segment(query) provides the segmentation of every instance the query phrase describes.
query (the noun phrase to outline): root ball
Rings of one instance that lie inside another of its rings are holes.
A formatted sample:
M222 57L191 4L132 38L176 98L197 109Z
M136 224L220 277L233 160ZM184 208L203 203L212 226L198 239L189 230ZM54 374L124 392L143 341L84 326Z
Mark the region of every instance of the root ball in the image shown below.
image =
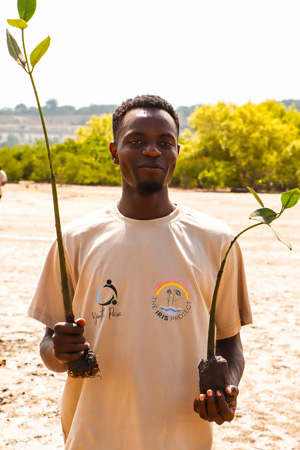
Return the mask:
M100 371L100 369L94 353L91 349L87 349L84 353L79 359L68 364L68 372L71 377L76 378L88 378L95 377Z
M199 383L200 393L206 394L207 390L210 389L215 393L218 390L222 391L224 395L227 402L231 402L232 398L225 392L225 389L229 384L228 365L226 360L221 356L215 356L209 359L203 360L202 359L198 367L199 373Z

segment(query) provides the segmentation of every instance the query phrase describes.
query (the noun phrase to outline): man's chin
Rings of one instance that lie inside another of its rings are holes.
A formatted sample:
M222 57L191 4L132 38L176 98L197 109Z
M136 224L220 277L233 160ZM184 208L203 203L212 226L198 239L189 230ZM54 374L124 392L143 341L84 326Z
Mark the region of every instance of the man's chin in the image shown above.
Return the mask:
M137 191L141 194L146 196L154 194L159 192L163 189L163 185L162 183L155 180L146 180L148 181L143 181L138 183L137 187Z

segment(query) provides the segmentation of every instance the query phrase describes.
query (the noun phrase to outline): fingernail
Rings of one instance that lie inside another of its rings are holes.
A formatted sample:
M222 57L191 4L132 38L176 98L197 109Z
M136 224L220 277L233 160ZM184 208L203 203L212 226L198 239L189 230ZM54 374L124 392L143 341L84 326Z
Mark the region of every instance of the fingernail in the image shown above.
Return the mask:
M221 391L218 390L217 392L217 396L219 397L223 396L222 395Z
M204 401L205 399L205 395L204 394L200 394L199 399L201 400L199 401Z
M213 391L209 389L208 391L207 389L207 394L210 398L213 394Z

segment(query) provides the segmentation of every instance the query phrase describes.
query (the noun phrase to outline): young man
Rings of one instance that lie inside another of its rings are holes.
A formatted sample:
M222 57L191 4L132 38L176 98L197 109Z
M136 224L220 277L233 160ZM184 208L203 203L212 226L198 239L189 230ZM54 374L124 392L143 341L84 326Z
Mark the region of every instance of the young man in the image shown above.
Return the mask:
M174 171L179 151L178 139L179 123L174 108L157 96L141 96L123 103L115 112L113 118L114 143L109 144L113 162L120 166L122 178L122 194L119 202L72 223L63 231L68 273L76 324L65 324L60 287L60 278L56 242L51 248L28 314L47 325L41 348L41 355L48 369L60 372L66 371L68 362L78 359L87 347L91 347L97 355L101 370L101 376L87 379L68 378L63 395L61 413L66 449L165 450L209 450L212 445L212 422L219 424L234 419L238 392L238 384L243 372L244 362L239 332L241 325L252 322L240 250L236 244L227 262L216 314L217 336L217 353L228 359L231 382L226 391L233 397L229 407L222 393L208 390L206 395L199 395L197 366L206 353L209 312L213 289L221 260L233 235L226 225L199 212L176 205L169 199L168 186Z

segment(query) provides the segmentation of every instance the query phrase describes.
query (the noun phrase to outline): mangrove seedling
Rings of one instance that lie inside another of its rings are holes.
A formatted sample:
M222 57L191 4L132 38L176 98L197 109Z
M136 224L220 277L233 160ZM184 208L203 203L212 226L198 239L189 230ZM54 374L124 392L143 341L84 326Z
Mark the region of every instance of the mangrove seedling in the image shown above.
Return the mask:
M36 87L33 77L33 71L36 65L47 51L50 45L50 38L49 36L42 41L37 46L31 53L28 60L25 44L25 30L28 26L28 22L33 16L36 10L36 0L18 0L17 3L19 18L14 20L7 19L8 24L21 30L22 38L23 54L20 49L16 40L7 28L7 40L8 50L13 59L20 65L29 76L34 92L43 130L49 165L51 182L54 213L59 259L61 278L61 286L66 322L74 323L74 317L69 289L61 227L58 199L55 175L53 170L51 154L48 136L45 122ZM95 376L99 371L99 367L93 351L88 349L79 360L68 364L69 374L75 378L82 377L82 378Z
M277 213L272 209L265 207L260 197L252 188L248 187L249 191L254 195L261 207L250 214L248 218L259 222L246 228L236 235L229 245L222 261L218 272L211 303L209 327L208 333L207 354L207 359L201 361L198 367L199 373L199 383L200 393L206 394L207 390L210 389L214 391L221 390L229 404L232 399L225 391L225 387L229 385L228 365L226 360L221 356L215 356L215 318L217 299L223 272L229 254L233 246L240 236L251 229L262 225L266 225L271 228L277 239L287 246L292 251L291 244L276 231L271 224L275 220L279 218L285 210L295 206L299 200L300 196L300 190L297 188L290 190L281 194L281 210Z

